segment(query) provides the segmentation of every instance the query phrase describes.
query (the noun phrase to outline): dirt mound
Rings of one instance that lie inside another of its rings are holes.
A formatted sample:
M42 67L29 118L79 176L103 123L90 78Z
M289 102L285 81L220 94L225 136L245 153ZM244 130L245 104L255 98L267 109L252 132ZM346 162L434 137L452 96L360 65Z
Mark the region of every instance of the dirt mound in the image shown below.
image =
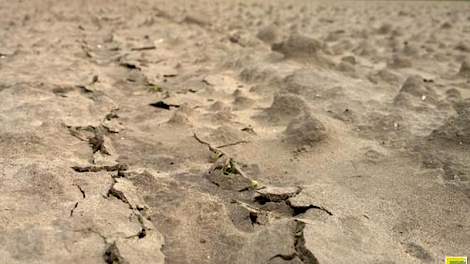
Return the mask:
M209 109L213 111L221 111L229 109L231 109L231 107L226 103L221 101L217 101L215 102L211 105L210 105Z
M273 124L287 124L291 119L296 117L309 111L307 104L303 98L299 96L292 94L286 93L275 95L272 105L268 108L263 111L259 116L260 118Z
M454 103L458 102L462 100L462 96L459 90L458 90L454 88L450 88L452 89L448 89L445 93L447 101L449 101Z
M325 66L331 65L331 62L327 61L325 57L320 53L324 49L324 45L319 41L310 37L296 33L290 35L288 39L277 43L272 44L271 49L284 55L288 59L294 59L304 61L308 61L315 62L320 65Z
M356 65L357 62L355 57L353 56L345 56L341 58L341 61L350 63L352 65Z
M193 113L194 111L187 103L180 105L174 112L168 121L168 125L169 124L176 126L191 126L192 124L190 117Z
M426 85L422 77L418 75L412 75L407 78L403 84L398 94L394 99L394 103L398 105L411 106L415 106L416 104L420 104L424 102L429 102L436 103L438 98L438 97L435 91L432 87Z
M298 95L305 96L305 98L310 98L315 95L321 93L325 88L323 84L326 83L331 84L334 80L334 79L323 76L316 71L310 70L301 69L296 71L289 75L284 78L281 83L281 89L290 93Z
M251 98L244 96L237 96L233 102L234 108L234 110L243 110L249 108L254 104L255 104L255 100L254 100Z
M418 75L415 75L408 77L403 84L399 92L402 93L407 93L416 96L420 97L427 92L427 90L424 85L424 82L422 77Z
M340 71L350 75L351 76L355 76L356 70L354 66L355 65L348 62L342 61L337 65L337 69Z
M366 40L364 40L359 43L356 46L353 50L353 53L360 56L369 57L373 57L377 56L378 52L377 48L369 42Z
M416 46L409 44L411 43L405 42L404 44L403 51L402 49L404 55L411 56L415 57L420 55L419 50Z
M277 41L278 39L279 34L278 30L275 26L271 25L263 27L258 31L256 37L266 43L273 43Z
M379 28L376 29L376 33L379 34L384 35L388 34L393 30L393 26L391 24L387 23L382 23L384 24L381 24Z
M191 122L186 114L180 111L175 111L173 115L168 121L168 123L177 126L190 126L191 124Z
M208 137L211 141L213 144L220 145L228 144L236 142L244 141L246 136L243 132L239 130L227 125L222 125L224 126L219 126L218 128L211 132L210 136Z
M368 77L369 80L374 83L379 83L377 82L382 81L391 84L396 84L400 81L398 76L390 71L390 70L385 68L380 70L375 73L370 74Z
M327 132L325 127L321 121L314 117L308 114L306 114L292 120L288 125L284 133L285 141L290 144L297 146L310 146L322 140L327 137Z
M407 57L400 55L396 54L387 62L388 67L397 69L400 68L407 68L412 67L412 60Z
M437 129L433 131L429 137L430 140L434 140L439 139L459 144L470 144L470 99L467 99L464 101L456 104L457 115L449 118L446 123Z
M470 78L470 61L468 60L464 60L466 61L462 62L460 69L458 73L459 76L467 78Z

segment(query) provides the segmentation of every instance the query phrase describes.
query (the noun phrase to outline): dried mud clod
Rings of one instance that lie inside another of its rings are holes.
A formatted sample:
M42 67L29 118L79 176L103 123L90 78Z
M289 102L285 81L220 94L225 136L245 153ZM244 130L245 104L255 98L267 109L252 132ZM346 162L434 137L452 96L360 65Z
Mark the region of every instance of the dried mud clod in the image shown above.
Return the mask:
M104 143L104 134L102 130L100 129L95 129L95 132L93 137L89 138L89 143L92 148L93 153L100 152L104 154L110 155L110 153L107 149Z
M323 206L315 205L309 202L290 201L302 192L302 187L282 187L266 186L256 191L256 194L253 201L256 206L251 208L255 208L261 212L265 212L274 217L295 217L300 216L310 210L317 210L323 214L330 216L334 214Z
M255 199L258 203L273 202L279 202L284 201L296 195L301 192L302 189L299 187L279 187L267 186L267 187L260 189L256 191L257 195L256 194Z
M207 177L211 182L224 189L234 190L239 191L243 191L255 188L253 181L247 177L232 158L220 157L214 164L209 171Z
M116 108L112 108L110 112L104 117L101 123L101 125L105 130L108 133L118 133L122 130L124 129L124 128L121 122L118 121L119 117L118 112L119 108L115 107Z
M161 246L164 244L163 239L148 218L149 208L131 180L124 178L122 174L120 177L113 177L113 181L107 192L105 199L109 199L113 197L128 205L130 213L128 219L139 225L140 228L125 236L117 237L102 237L107 246L103 256L106 263L147 263L151 260L157 263L163 263L163 256L161 252Z
M118 133L124 128L118 120L119 117L117 113L118 109L117 107L113 107L105 116L98 125L78 126L66 126L70 134L82 141L87 142L91 150L92 155L89 161L93 166L78 166L74 169L77 171L90 171L113 170L113 166L117 166L116 157L117 159L116 151L113 146L111 139L108 135Z
M297 220L289 219L282 219L274 222L270 225L259 228L256 232L251 235L241 253L242 257L235 263L267 263L271 264L280 263L317 264L318 260L311 251L306 248L304 234L305 223Z
M267 225L270 223L272 217L269 211L262 210L256 206L250 204L239 200L234 199L230 202L235 205L231 211L231 218L236 227L244 231L249 232L254 231L256 226Z

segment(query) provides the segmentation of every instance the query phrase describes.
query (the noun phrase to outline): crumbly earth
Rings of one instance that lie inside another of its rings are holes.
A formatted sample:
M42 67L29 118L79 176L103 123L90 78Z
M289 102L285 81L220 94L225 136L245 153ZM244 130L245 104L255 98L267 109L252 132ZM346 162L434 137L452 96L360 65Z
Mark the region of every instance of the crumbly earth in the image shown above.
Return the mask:
M463 2L314 2L306 0L234 1L183 0L17 1L0 0L0 263L151 263L187 264L212 263L297 263L368 263L372 264L443 263L446 255L470 255L470 5Z

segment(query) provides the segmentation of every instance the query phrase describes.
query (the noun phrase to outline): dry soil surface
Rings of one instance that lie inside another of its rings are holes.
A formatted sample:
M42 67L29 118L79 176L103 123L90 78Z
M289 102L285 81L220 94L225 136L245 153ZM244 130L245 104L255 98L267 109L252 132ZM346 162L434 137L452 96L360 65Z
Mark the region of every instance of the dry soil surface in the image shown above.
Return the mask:
M443 263L445 255L470 255L470 4L463 2L393 2L231 1L183 0L17 1L0 0L0 263L157 263L180 264L219 263L257 264L368 263L372 264Z

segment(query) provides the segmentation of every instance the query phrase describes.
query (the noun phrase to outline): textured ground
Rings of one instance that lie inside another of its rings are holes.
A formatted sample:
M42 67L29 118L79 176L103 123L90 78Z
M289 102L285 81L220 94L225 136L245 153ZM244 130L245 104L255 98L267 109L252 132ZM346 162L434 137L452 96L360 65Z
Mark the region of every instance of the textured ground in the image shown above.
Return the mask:
M0 1L0 263L240 263L298 264L303 263L369 263L373 264L442 263L446 255L470 255L470 5L463 2L312 2L307 0L289 1L161 1Z

